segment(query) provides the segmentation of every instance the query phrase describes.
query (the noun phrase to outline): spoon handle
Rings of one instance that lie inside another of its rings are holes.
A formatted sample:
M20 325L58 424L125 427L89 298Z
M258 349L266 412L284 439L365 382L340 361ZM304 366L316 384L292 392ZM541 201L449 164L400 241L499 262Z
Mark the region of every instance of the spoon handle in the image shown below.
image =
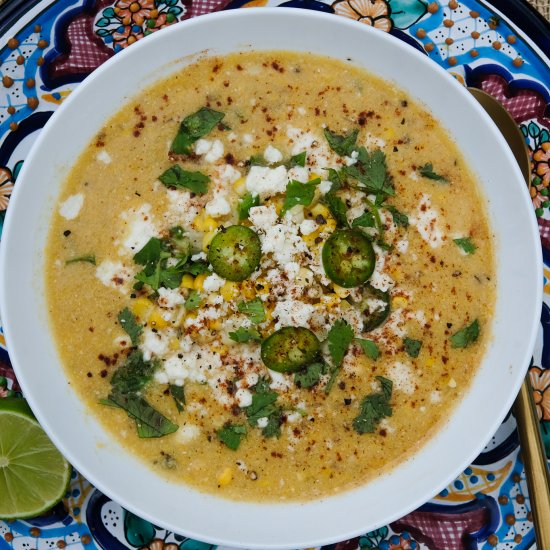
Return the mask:
M522 450L522 458L524 465L537 542L537 549L542 550L550 550L550 477L546 459L546 455L541 436L539 423L528 374L525 378L515 403L514 408Z

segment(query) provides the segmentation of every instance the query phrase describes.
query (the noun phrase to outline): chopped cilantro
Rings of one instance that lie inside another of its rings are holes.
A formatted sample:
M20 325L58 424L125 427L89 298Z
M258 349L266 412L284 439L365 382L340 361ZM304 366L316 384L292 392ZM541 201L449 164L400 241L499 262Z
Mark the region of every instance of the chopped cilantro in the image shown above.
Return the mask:
M294 381L297 387L302 388L308 389L313 387L319 382L322 375L326 373L327 369L327 365L324 363L314 363L309 365L303 370L299 371L294 374Z
M416 359L419 355L422 345L422 341L405 337L403 341L404 348L405 352L411 357Z
M252 155L247 163L251 166L268 166L269 164L262 154L258 154L256 155Z
M200 138L211 132L221 121L225 117L224 113L218 112L207 107L203 107L196 112L184 118L180 125L178 132L171 146L171 153L187 155L192 154L191 145Z
M210 180L209 176L197 171L186 171L176 164L168 169L162 174L159 176L159 180L168 187L185 188L196 194L204 194L208 192L208 184Z
M351 154L356 148L356 143L359 131L358 129L355 129L346 136L339 135L332 132L327 128L325 128L324 133L326 139L331 149L339 155L342 156L351 156Z
M155 409L143 398L135 394L124 394L112 392L106 400L101 400L102 404L118 407L126 411L129 416L136 422L138 436L141 438L157 438L174 432L178 429L178 425L173 423L167 418Z
M374 360L375 360L379 357L380 353L379 349L377 345L374 341L367 339L356 338L355 341L359 343L362 349L366 356Z
M440 175L433 171L433 167L432 163L428 163L418 168L420 175L426 178L443 183L448 183L448 181L445 177Z
M302 183L293 179L287 184L283 206L281 215L284 215L288 210L297 205L309 206L313 200L315 193L316 186L321 182L320 178L317 178L306 183Z
M381 383L381 391L367 396L362 400L359 415L353 419L353 426L356 431L361 434L374 432L376 426L383 418L392 416L392 409L390 402L393 385L390 380L380 376L376 376L377 380Z
M352 328L344 319L339 319L334 323L329 332L327 338L329 352L332 358L333 366L340 366L349 346L354 338L354 333Z
M239 343L245 343L251 341L261 341L261 336L255 328L250 328L240 327L234 332L229 332L229 338Z
M118 315L118 320L121 326L126 333L130 336L131 342L134 347L138 346L139 342L139 338L144 328L137 322L136 318L132 312L126 307Z
M289 168L295 167L296 166L305 167L307 155L305 151L291 157L289 163Z
M169 389L170 393L174 400L178 412L182 412L186 403L185 395L183 386L179 386L174 384L170 384Z
M197 290L193 289L194 290L191 290L185 302L185 308L189 311L195 310L199 307L201 300L201 296L199 292Z
M480 328L478 320L476 318L470 325L466 326L451 336L450 340L452 348L465 348L476 341L477 341L480 332Z
M282 422L282 410L276 403L278 396L277 392L270 390L269 385L269 381L265 378L260 378L257 384L253 387L252 404L244 409L248 419L249 424L254 427L258 425L258 420L262 418L267 418L268 422L266 426L262 428L262 434L266 437L279 437L280 433L280 426Z
M470 240L472 239L468 237L466 238L462 238L454 239L454 243L462 249L466 254L470 255L474 253L477 248L477 246Z
M341 198L337 195L335 190L331 189L323 198L322 201L328 208L331 214L339 227L349 227L349 225L346 213L347 212L347 208L345 204Z
M247 192L239 201L237 207L238 217L239 221L243 221L249 217L249 213L251 208L260 205L259 195L254 196Z
M394 223L399 226L406 228L409 226L409 219L407 215L401 212L395 207L391 205L386 205L385 208L389 211L392 216Z
M114 393L125 394L135 393L139 391L152 379L156 366L153 362L144 360L141 352L136 350L131 353L126 359L123 365L118 368L114 373L111 379L111 385Z
M373 215L371 211L366 211L360 216L354 219L351 224L351 227L375 227L375 220Z
M230 449L236 451L240 445L242 439L247 433L246 427L242 425L238 425L226 424L222 428L218 429L217 434L218 439L223 443Z
M251 301L247 302L241 301L238 305L238 311L247 315L252 323L257 324L264 322L266 319L265 310L262 302L260 298L256 298Z
M95 266L96 264L96 259L95 255L85 255L81 256L75 257L66 260L65 265L69 265L75 263L89 263Z

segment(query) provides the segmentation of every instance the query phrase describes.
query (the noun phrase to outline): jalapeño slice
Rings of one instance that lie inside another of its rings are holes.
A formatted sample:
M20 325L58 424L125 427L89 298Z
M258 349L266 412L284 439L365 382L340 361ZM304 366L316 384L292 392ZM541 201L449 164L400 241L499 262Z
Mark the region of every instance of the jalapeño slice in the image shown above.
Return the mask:
M335 231L327 240L323 246L322 255L323 266L328 277L335 283L346 288L357 287L367 281L374 271L376 259L372 245L368 238L358 229L344 229Z
M389 292L385 292L375 288L367 283L362 290L362 298L359 307L363 315L364 325L364 332L370 331L376 328L385 322L390 313L390 296Z
M249 277L259 266L261 257L261 244L257 233L248 227L240 225L234 225L220 230L211 241L208 252L208 260L217 274L227 280L237 282L242 281Z
M262 343L261 350L261 357L265 365L272 370L283 373L295 372L314 361L318 354L320 349L320 343L315 334L306 328L300 327L284 327L271 335Z

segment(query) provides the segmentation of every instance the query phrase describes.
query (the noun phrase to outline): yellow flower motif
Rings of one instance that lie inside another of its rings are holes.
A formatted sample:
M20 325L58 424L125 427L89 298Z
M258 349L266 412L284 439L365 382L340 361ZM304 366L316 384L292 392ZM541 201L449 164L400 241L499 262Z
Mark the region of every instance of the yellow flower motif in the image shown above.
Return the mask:
M336 14L353 19L374 27L385 32L389 32L392 28L392 21L390 17L390 9L388 3L384 0L338 0L332 4L332 6Z

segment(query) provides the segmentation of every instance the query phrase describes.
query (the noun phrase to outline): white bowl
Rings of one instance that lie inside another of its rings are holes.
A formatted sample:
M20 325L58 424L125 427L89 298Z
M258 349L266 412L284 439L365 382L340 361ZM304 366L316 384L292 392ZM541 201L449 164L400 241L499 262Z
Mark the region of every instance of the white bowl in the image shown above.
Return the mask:
M355 536L399 518L435 495L478 455L510 408L526 370L533 347L542 299L542 264L539 238L531 203L519 169L498 130L466 90L427 57L389 35L343 18L305 10L264 8L217 13L186 21L159 32L115 56L85 80L48 122L23 167L7 214L1 250L0 298L6 338L17 377L39 421L69 461L97 487L130 511L176 532L211 543L251 548L299 548L322 545ZM445 427L409 460L387 474L355 490L307 503L260 504L233 502L165 481L127 451L90 415L68 383L48 327L43 278L43 255L51 214L64 179L74 160L107 120L125 102L149 84L189 63L198 52L223 53L283 48L347 59L394 83L427 106L458 143L485 194L496 244L498 287L492 341L473 384Z

